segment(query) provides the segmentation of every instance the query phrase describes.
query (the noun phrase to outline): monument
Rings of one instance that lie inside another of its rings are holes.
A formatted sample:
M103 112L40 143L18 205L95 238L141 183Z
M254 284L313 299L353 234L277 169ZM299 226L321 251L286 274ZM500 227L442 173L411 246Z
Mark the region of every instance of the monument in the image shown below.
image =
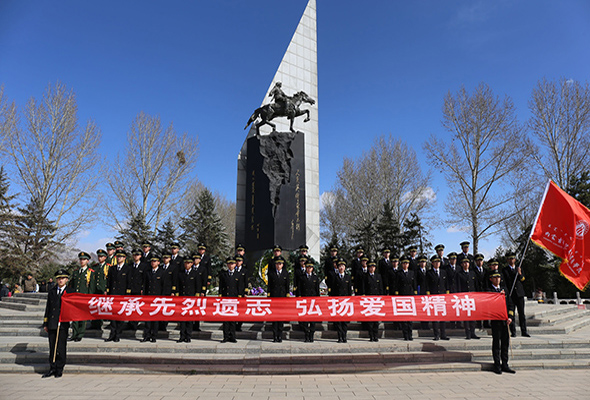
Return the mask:
M238 157L237 197L236 202L236 243L245 244L251 264L266 250L277 244L290 251L303 244L310 246L309 254L319 261L320 246L319 223L319 163L318 138L316 0L310 0L306 8L260 107L255 110L247 121L246 128L250 128Z

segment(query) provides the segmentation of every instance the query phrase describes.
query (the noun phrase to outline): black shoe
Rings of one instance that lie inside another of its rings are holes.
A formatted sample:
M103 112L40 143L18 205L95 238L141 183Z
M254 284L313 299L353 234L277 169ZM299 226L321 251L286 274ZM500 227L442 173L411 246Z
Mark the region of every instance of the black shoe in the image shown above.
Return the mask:
M445 340L446 341L450 340L450 338L446 336L442 337L441 336L441 340Z
M76 338L75 337L74 342L79 342L83 339L81 338Z
M413 337L410 336L408 339L409 341L413 341Z
M338 343L342 343L343 342L342 339L338 339L337 342Z
M58 378L62 377L63 373L64 372L59 371L61 372L56 372L54 376L56 377L54 378Z
M433 341L434 340L435 341L439 341L440 339L438 336L434 337Z
M466 340L470 340L472 338L470 336L466 336Z
M110 337L106 339L103 341L108 342L113 341L115 339L112 337Z
M347 343L347 339L342 339L342 343Z
M222 343L226 343L230 340L226 338L225 338L220 342ZM274 341L276 341L275 339Z
M181 338L175 342L180 343L185 342L185 339L183 338Z
M380 340L378 338L374 338L374 342L378 342Z
M237 339L233 338L233 339L228 340L232 343L237 343Z
M282 343L282 338L278 338L277 341L280 343Z
M69 342L76 340L72 337L68 337L67 340Z
M516 333L512 333L511 336L512 338L513 336L513 338L517 336Z
M52 369L51 368L48 372L43 375L42 374L42 378L45 378L53 376L56 372L56 371Z
M310 342L308 338L307 337L304 339L304 343L306 343Z
M184 341L187 343L191 343L191 338L186 338Z
M155 343L156 342L156 338L152 338L151 337L150 342Z
M149 341L150 340L146 337L143 338L139 341L142 343Z
M514 374L517 372L513 370L507 366L505 366L501 368L501 371L504 372Z
M502 369L499 367L494 367L493 372L496 374L501 375L502 373Z
M471 337L473 339L478 340L481 338L479 337L474 334L472 334Z
M314 341L313 336L311 339L310 337L310 342L313 343Z
M525 332L521 334L523 337L531 337L529 336L531 335L526 332Z
M118 342L121 340L117 337L111 340L114 342Z

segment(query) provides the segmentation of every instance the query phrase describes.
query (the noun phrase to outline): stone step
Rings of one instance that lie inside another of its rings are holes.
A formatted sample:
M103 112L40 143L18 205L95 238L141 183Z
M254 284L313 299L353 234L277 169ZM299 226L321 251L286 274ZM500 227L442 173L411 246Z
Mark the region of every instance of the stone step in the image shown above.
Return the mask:
M11 297L24 298L30 298L47 299L48 293L44 292L40 292L36 293L16 293Z
M8 309L29 312L45 312L45 305L33 305L15 302L10 302L0 301L0 309Z
M2 302L15 303L30 305L40 305L42 302L43 304L41 305L45 306L46 300L38 298L26 297L6 297L2 299Z
M190 375L207 374L244 375L325 374L353 373L357 374L377 372L384 373L416 373L435 372L439 373L450 372L485 371L492 371L493 363L469 362L425 363L412 364L402 363L398 364L364 363L359 364L347 362L324 364L320 363L308 364L240 364L233 365L215 364L202 368L198 365L158 364L112 364L106 365L66 364L64 374L89 373L108 374L112 373L123 374L179 374ZM570 360L515 360L509 364L516 370L565 369L590 369L590 359L574 359ZM33 373L42 374L48 370L48 362L31 364L0 364L0 373Z

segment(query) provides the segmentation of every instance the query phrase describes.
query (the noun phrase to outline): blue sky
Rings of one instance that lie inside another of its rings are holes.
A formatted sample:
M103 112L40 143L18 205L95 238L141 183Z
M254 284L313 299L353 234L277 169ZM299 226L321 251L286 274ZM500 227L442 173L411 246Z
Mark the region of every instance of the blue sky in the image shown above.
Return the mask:
M235 200L236 158L246 133L242 129L252 110L259 106L305 7L307 0L127 1L33 1L3 0L0 4L0 83L5 85L5 94L21 105L31 96L40 97L47 84L59 80L76 91L81 121L93 118L104 132L100 151L110 162L135 116L141 111L159 115L165 123L173 122L176 129L199 137L200 151L196 174L205 185ZM390 133L412 145L427 170L422 144L431 134L444 134L441 125L443 96L449 91L456 92L463 84L470 90L484 81L499 95L511 95L522 121L528 118L527 102L538 79L564 77L586 82L590 73L590 1L370 1L318 0L318 53L320 156L320 193L331 189L344 156L355 157L370 147L376 136ZM79 246L92 252L114 235L98 223L81 236ZM434 242L445 242L452 248L467 236L440 228L432 230ZM448 191L443 177L434 172L433 187L437 191L439 216ZM493 239L482 244L482 250L491 255L498 241Z

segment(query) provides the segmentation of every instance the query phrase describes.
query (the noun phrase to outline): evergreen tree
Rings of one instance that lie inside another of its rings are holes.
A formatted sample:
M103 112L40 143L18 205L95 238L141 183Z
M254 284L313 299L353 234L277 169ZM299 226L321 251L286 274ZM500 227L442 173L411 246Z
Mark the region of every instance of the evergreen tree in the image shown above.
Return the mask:
M377 222L377 232L379 244L379 251L388 246L392 251L392 255L402 255L404 248L404 241L399 224L394 217L392 204L388 200L384 203Z
M571 178L567 192L573 197L581 203L590 209L590 175L588 171L584 171L579 177L577 176Z
M368 221L353 230L352 237L353 241L358 245L360 245L365 249L365 254L370 258L374 258L377 254L377 250L379 243L377 233L376 221L377 217Z
M197 251L198 244L201 242L205 243L207 247L207 253L212 256L216 255L223 261L230 251L228 237L220 217L216 211L214 198L211 192L205 188L199 194L193 212L188 216L182 219L181 224L183 232L180 238L185 244L187 251L191 254Z
M145 217L140 211L136 214L132 215L126 228L119 230L120 235L115 238L124 242L128 249L140 249L143 242L146 241L153 241L153 234L149 225L147 225Z
M169 219L163 224L161 228L157 228L154 244L155 251L159 253L170 249L171 244L178 241L176 233L176 229L173 223L171 218L167 218Z
M17 255L20 251L15 253L14 248L15 243L16 223L18 217L14 211L15 206L12 202L17 195L9 195L9 183L3 165L0 169L0 276L16 281L22 272L18 271L20 265L20 261Z
M422 225L420 217L415 213L411 213L409 218L404 221L404 245L407 246L414 245L418 247L418 254L426 254L431 251L432 245L427 238L428 232Z
M20 260L22 268L27 268L32 271L37 271L42 264L49 262L54 254L54 249L56 245L54 238L56 231L54 222L49 220L46 212L42 207L40 202L32 198L26 206L18 209L20 216L16 221L16 228L14 236L14 244L11 249Z

